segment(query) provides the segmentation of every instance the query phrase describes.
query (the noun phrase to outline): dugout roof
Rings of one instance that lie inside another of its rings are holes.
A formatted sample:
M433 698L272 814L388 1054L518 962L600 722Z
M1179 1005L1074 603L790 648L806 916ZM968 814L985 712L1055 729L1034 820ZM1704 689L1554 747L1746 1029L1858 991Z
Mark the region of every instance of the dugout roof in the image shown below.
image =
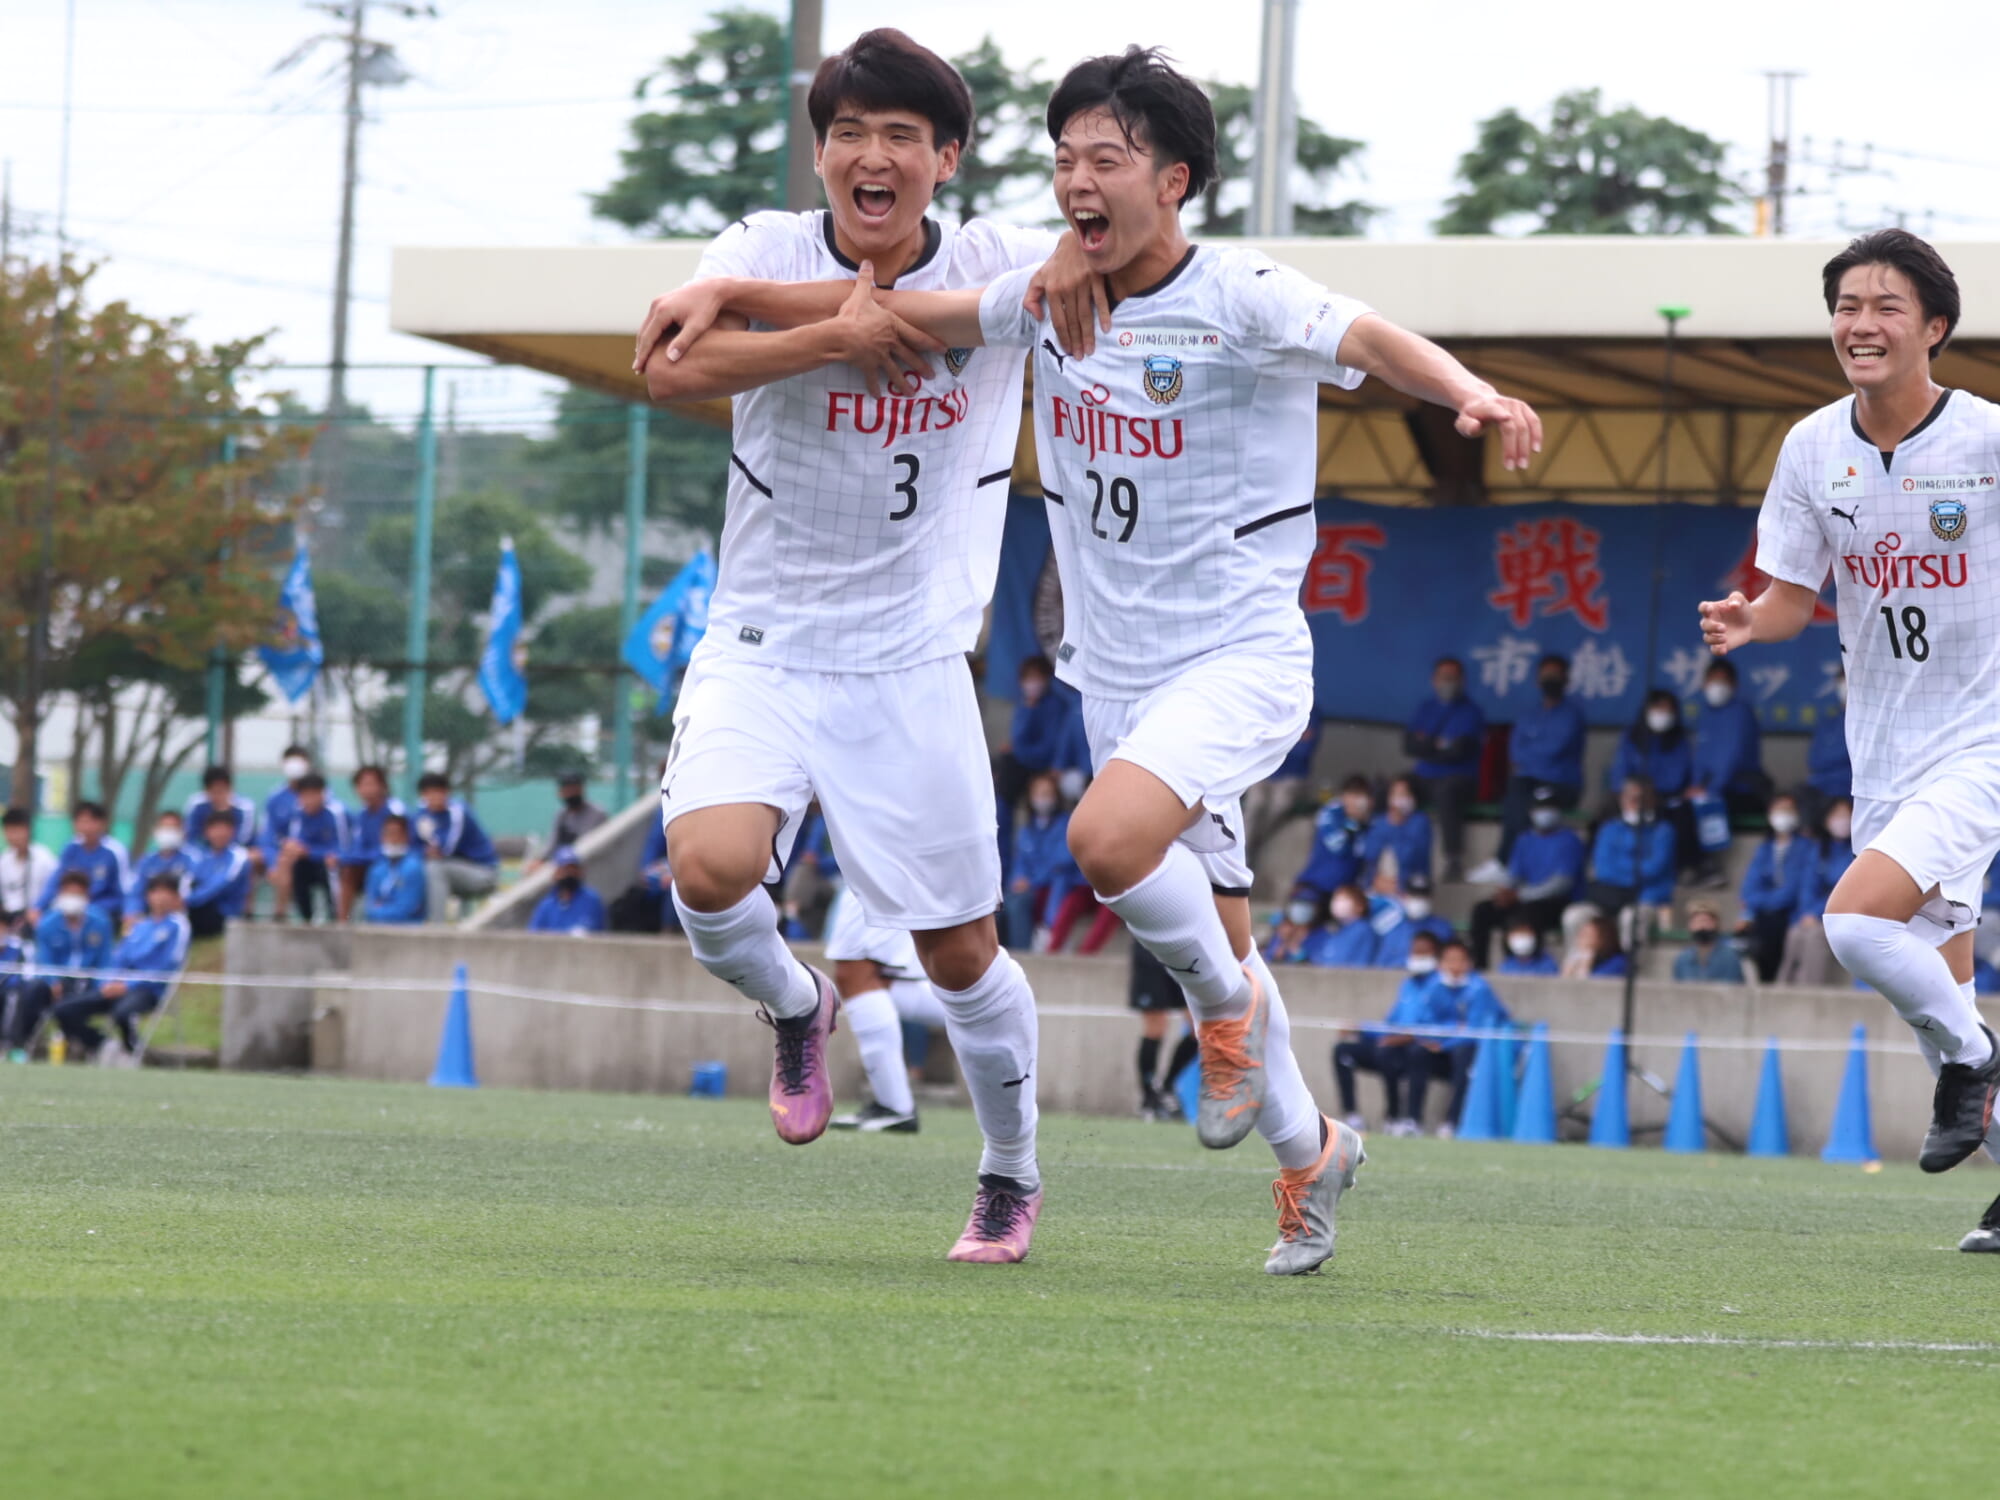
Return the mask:
M1571 500L1641 502L1658 493L1665 305L1687 307L1675 358L1667 485L1677 499L1735 503L1759 498L1786 428L1802 413L1847 393L1827 338L1819 272L1839 241L1553 236L1522 239L1457 238L1408 243L1326 238L1262 242L1268 254L1439 341L1503 390L1533 401L1544 416L1547 442L1538 463L1523 475L1503 472L1494 453L1455 438L1447 414L1417 406L1374 381L1352 394L1321 388L1320 491L1389 503ZM390 316L394 329L548 372L629 400L644 393L629 369L632 338L651 296L687 280L703 247L698 241L583 248L400 248L394 254ZM2000 242L1941 245L1967 293L1966 317L1937 367L1939 381L2000 401ZM1020 489L1037 487L1025 425L1015 475Z

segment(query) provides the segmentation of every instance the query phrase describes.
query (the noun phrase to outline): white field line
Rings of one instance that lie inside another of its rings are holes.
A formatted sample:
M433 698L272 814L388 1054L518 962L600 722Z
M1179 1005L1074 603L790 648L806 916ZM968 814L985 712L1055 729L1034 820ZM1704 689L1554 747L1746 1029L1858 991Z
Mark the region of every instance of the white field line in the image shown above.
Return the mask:
M1557 1332L1445 1329L1451 1337L1490 1341L1580 1345L1702 1347L1786 1350L1791 1349L1845 1352L2000 1353L2000 1344L1977 1342L1935 1342L1890 1340L1864 1341L1735 1337L1717 1335L1619 1334L1600 1332Z

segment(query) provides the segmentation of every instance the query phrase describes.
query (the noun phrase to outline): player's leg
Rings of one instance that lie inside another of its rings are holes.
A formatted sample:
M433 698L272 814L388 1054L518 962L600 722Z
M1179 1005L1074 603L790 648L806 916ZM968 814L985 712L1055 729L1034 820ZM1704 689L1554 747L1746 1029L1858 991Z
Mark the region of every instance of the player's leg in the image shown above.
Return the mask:
M1168 1030L1171 1013L1163 1009L1146 1009L1141 1011L1141 1031L1136 1060L1138 1078L1141 1090L1140 1112L1143 1118L1153 1119L1162 1117L1165 1105L1157 1082L1162 1045Z
M889 975L885 963L897 938L903 948L910 948L908 935L869 929L854 891L843 888L835 895L827 915L823 945L847 1025L855 1039L873 1098L861 1111L833 1118L831 1126L841 1129L914 1132L917 1128L913 1094L904 1055L901 1019L889 989Z
M267 878L274 895L273 920L279 924L288 923L293 905L293 887L296 856L281 849L277 859L268 869Z

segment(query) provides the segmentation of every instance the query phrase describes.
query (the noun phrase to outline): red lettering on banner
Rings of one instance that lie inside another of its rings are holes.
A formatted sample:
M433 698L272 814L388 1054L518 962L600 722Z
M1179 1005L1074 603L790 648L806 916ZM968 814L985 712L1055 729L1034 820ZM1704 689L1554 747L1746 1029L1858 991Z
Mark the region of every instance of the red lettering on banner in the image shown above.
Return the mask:
M1356 548L1380 549L1386 545L1387 535L1377 524L1320 524L1316 549L1305 575L1301 599L1306 614L1334 612L1349 626L1367 618L1370 606L1369 581L1374 559Z
M1603 631L1608 624L1608 602L1596 593L1604 581L1598 566L1599 532L1567 518L1521 522L1498 534L1494 560L1500 585L1487 596L1492 605L1508 614L1516 628L1526 627L1534 617L1571 613L1591 631Z

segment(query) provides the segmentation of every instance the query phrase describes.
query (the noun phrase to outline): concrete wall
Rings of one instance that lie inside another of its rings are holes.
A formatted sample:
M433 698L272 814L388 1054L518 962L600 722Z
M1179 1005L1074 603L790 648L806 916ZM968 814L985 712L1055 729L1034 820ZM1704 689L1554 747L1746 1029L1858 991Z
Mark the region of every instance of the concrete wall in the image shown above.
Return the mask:
M266 1071L308 1068L314 992L292 985L231 985L224 988L221 1067ZM345 972L350 964L351 939L368 928L276 926L268 923L232 922L226 930L224 968L232 976L267 976L294 978Z
M453 965L470 966L476 1062L483 1082L508 1086L674 1092L686 1090L696 1061L723 1060L735 1095L761 1096L768 1080L769 1034L735 993L700 970L682 940L642 938L581 939L423 929L362 929L343 935L353 990L328 988L280 1004L262 991L234 991L225 1013L225 1059L229 1066L270 1066L270 1035L301 1036L317 1008L336 1019L319 1033L339 1040L335 1070L362 1077L422 1080L433 1065ZM1815 1152L1826 1138L1842 1073L1846 1039L1857 1021L1878 1038L1902 1043L1904 1033L1883 1002L1866 992L1640 984L1636 1032L1674 1040L1635 1049L1638 1063L1670 1081L1683 1031L1751 1045L1703 1051L1704 1099L1711 1121L1738 1138L1747 1133L1765 1036L1829 1044L1829 1051L1790 1051L1783 1062L1794 1146ZM1039 1099L1050 1110L1123 1115L1135 1106L1132 1056L1138 1030L1125 1006L1125 966L1103 958L1024 958L1043 1010ZM1334 1107L1330 1054L1336 1021L1382 1015L1399 980L1393 972L1293 970L1282 975L1301 1065L1323 1105ZM1622 987L1605 981L1501 981L1502 994L1517 1015L1592 1038L1553 1049L1559 1103L1599 1075L1603 1037L1619 1019ZM1926 1118L1932 1081L1913 1050L1870 1058L1879 1146L1891 1158L1913 1156ZM245 929L229 951L264 972L328 972L336 944L325 930ZM517 998L481 989L481 983L573 996L675 1001L692 1009L678 1012L622 1010ZM860 1073L851 1042L842 1031L833 1052L841 1097L854 1098ZM1632 1115L1639 1128L1664 1123L1664 1103L1635 1082ZM370 980L435 980L428 994L368 988ZM1379 1116L1380 1094L1364 1079L1363 1110Z

